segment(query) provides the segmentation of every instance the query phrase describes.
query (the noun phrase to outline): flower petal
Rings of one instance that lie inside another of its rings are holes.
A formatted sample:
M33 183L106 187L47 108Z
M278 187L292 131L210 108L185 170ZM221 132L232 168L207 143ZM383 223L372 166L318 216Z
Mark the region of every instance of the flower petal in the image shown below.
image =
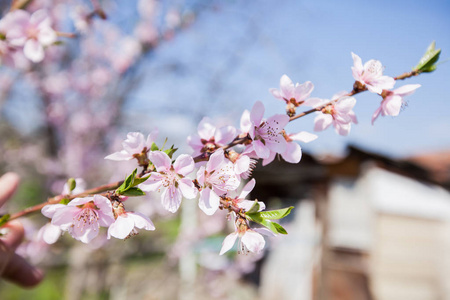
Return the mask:
M245 199L248 194L252 191L255 186L256 182L257 181L253 178L245 185L240 194L238 198L241 199Z
M265 241L261 234L258 233L252 230L247 230L241 239L242 243L248 248L248 250L254 253L258 253L263 249L265 245Z
M237 233L231 233L224 239L220 253L220 255L222 255L233 247L234 244L238 235Z
M107 238L110 239L111 237L112 236L119 239L125 239L130 233L134 228L135 224L134 219L127 215L128 214L123 214L118 216L114 223L113 223L109 226L107 234Z
M208 188L207 188L205 189L204 189L200 192L199 207L205 214L209 215L213 215L217 210L219 206L220 202L220 198L215 192Z
M194 170L195 166L194 160L191 156L186 154L181 154L183 155L178 156L173 165L174 169L176 173L185 176L189 174Z

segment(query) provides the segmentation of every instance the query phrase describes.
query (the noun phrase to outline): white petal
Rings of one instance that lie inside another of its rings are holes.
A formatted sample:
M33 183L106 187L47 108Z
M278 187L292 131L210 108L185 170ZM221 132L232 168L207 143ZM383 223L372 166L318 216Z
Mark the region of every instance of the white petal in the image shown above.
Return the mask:
M66 207L66 205L62 204L50 204L45 206L41 209L41 213L45 216L49 218L52 218L56 211L58 210Z
M250 114L250 122L256 126L260 125L261 121L262 121L265 109L263 104L261 101L257 101L254 105Z
M183 178L178 181L178 186L181 191L183 195L186 199L192 199L196 197L198 192L197 188L195 186L192 181L188 178Z
M130 233L134 228L134 223L135 225L134 219L125 214L121 214L123 215L118 216L114 223L113 223L109 226L107 235L109 240L111 236L112 236L119 239L125 239Z
M198 133L201 138L206 140L210 140L214 135L216 128L212 123L211 119L207 117L204 117L200 122L198 126Z
M289 135L289 138L293 140L300 141L306 143L313 141L318 138L318 136L314 134L305 131L301 131L301 132L294 134Z
M251 230L247 230L241 239L243 244L248 248L248 250L254 253L258 253L263 249L265 245L265 241L261 234Z
M231 233L224 239L220 253L220 255L222 255L233 247L234 244L238 235L236 234L238 233Z
M183 155L178 156L176 160L173 165L174 169L176 173L185 176L189 174L194 170L195 166L194 160L191 156L186 154L181 154Z
M26 57L33 62L37 63L43 60L44 58L44 51L43 47L38 41L31 39L30 39L25 43L23 51Z
M163 207L170 212L175 213L178 209L181 203L182 199L182 195L180 191L174 186L170 186L166 189L165 189L161 196L161 199Z
M252 191L255 186L256 182L257 181L253 178L245 185L240 194L238 198L241 199L245 199L248 194Z
M155 227L151 220L146 216L141 213L137 212L129 212L126 214L134 220L134 224L136 228L148 230L155 230Z
M314 120L314 130L317 131L322 131L326 129L331 125L333 120L331 115L321 113L323 114L319 114Z
M171 160L169 156L165 153L161 151L154 151L149 153L148 152L148 157L152 163L153 163L156 168L158 172L163 172L169 170L172 164L171 165Z
M285 161L289 162L290 163L296 163L300 162L302 156L302 152L301 148L298 144L294 142L289 142L291 143L287 143L287 147L285 152L281 155Z
M204 189L200 192L199 207L205 214L209 215L213 215L217 210L219 206L220 202L220 197L214 192L211 189L207 188L205 189Z
M56 226L50 223L48 223L42 228L41 228L43 231L42 235L42 239L48 244L53 244L57 241L60 236L62 231L61 230L59 226Z
M104 159L107 159L117 161L129 160L133 159L133 155L132 157L127 151L123 150L119 152L116 152L105 157Z

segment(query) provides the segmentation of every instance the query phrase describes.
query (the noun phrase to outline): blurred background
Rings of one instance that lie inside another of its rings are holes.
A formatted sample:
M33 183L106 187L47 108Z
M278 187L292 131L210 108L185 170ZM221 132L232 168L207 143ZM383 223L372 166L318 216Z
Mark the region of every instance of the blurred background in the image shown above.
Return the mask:
M48 9L58 30L77 34L75 38L60 37L61 44L47 48L44 62L33 64L17 56L0 66L0 172L14 171L22 176L21 188L7 208L8 212L17 211L60 193L68 177L83 178L90 187L122 179L134 169L133 163L105 161L104 156L119 150L128 131L139 131L146 135L155 127L159 128L158 146L165 140L179 148L179 153L190 153L185 137L196 132L198 122L205 116L211 117L218 125L238 125L242 112L258 100L264 103L267 115L284 112L284 104L269 94L269 88L279 88L280 77L286 73L294 82L312 81L315 87L312 97L327 98L342 90L350 91L353 85L351 52L358 54L364 62L373 59L381 60L386 75L397 76L415 66L432 40L443 50L437 70L396 84L418 83L422 85L407 101L398 117L382 117L371 125L371 116L380 103L380 97L367 93L357 95L356 113L359 121L347 137L338 136L333 129L318 133L318 140L301 146L305 154L298 166L276 161L264 168L258 166L253 173L258 184L250 197L265 202L270 210L294 204L295 209L283 223L290 235L267 239L267 248L259 255L237 255L235 250L224 256L218 255L224 237L233 230L224 213L208 217L198 210L196 201L184 201L181 211L175 215L164 212L157 197L134 199L126 206L143 212L152 218L158 230L141 234L126 241L112 240L107 242L100 236L90 245L75 243L67 234L51 247L35 241L36 232L47 220L41 214L25 219L28 240L19 251L48 272L45 281L34 290L23 290L7 283L0 282L0 299L450 299L450 286L447 279L450 272L450 123L447 116L450 106L448 50L450 46L450 3L444 0L423 2L401 1L155 1L84 1L32 0L26 10ZM312 114L287 125L288 132L314 131ZM103 21L93 11L99 4L109 18ZM11 1L0 1L3 16L9 11Z

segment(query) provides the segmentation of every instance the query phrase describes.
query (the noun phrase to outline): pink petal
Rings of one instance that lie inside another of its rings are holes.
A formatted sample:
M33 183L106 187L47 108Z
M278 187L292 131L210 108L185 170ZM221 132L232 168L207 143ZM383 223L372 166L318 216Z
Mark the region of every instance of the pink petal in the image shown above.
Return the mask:
M23 51L26 57L33 62L37 63L43 60L44 58L44 50L42 46L38 41L31 39L30 39L25 43Z
M376 111L374 113L372 117L372 125L373 125L375 120L377 119L381 112L382 108L381 106L379 107L378 107Z
M285 74L281 77L280 82L280 88L282 96L288 100L296 96L294 94L295 87L291 79Z
M62 232L59 226L56 226L50 223L48 223L41 228L42 231L43 229L42 235L42 239L48 244L54 244L59 238Z
M322 131L326 129L331 125L333 120L331 115L320 113L314 120L314 130L317 131Z
M352 110L356 103L356 99L353 97L345 97L343 98L342 98L335 104L335 108L339 113L346 114L350 112Z
M46 22L45 26L46 25L49 26L50 24L49 22L50 20L46 10L42 9L39 9L32 14L30 18L30 24L37 26L41 24L42 22Z
M408 96L408 95L412 94L415 90L421 86L420 84L408 84L410 85L405 85L394 90L393 89L394 94L398 95L402 97Z
M244 111L241 117L240 122L240 128L242 132L247 133L248 133L251 127L253 126L250 120L250 113L248 110L244 110Z
M153 172L149 175L151 176L144 182L140 184L139 183L139 188L140 188L144 191L148 192L153 191L157 191L161 188L163 181L165 178L165 176L159 173Z
M93 201L93 197L84 197L82 198L76 198L70 201L67 206L77 206L82 205L88 202Z
M196 177L200 185L200 186L204 186L205 182L205 173L206 171L204 166L201 166L197 172L197 173Z
M135 224L134 219L130 217L126 214L122 214L117 217L116 221L109 226L107 234L109 240L112 236L119 239L125 239L130 233L134 228Z
M170 212L175 213L178 209L181 204L182 199L182 195L180 191L174 186L170 186L166 189L165 189L161 196L161 199L163 207Z
M181 191L181 192L186 199L192 199L196 197L198 192L197 188L195 188L195 186L192 181L188 178L183 178L178 181L178 187Z
M336 132L341 135L343 136L347 136L349 133L351 128L351 124L350 123L346 124L342 124L336 123L335 126Z
M100 210L101 211L106 214L111 214L112 216L112 206L111 201L107 198L101 195L94 195L93 197L93 201L94 203Z
M107 159L115 161L120 161L129 160L133 159L133 155L132 157L127 151L123 150L119 152L116 152L105 157L104 159Z
M330 102L329 101L325 99L315 98L310 98L306 100L304 100L306 101L302 104L306 106L316 107L320 106L328 102Z
M248 250L254 253L258 253L263 249L265 245L265 241L261 234L258 233L251 230L247 230L241 239L243 244L248 248Z
M66 208L57 210L53 216L51 223L54 225L60 226L64 226L65 227L70 225L73 224L73 220L76 215L80 210L80 208L76 207L72 207L66 206Z
M397 116L400 112L403 101L401 96L395 95L391 95L393 96L387 97L384 101L384 112L386 115L393 116Z
M294 134L289 135L289 138L293 140L300 141L306 143L313 141L318 138L318 136L314 134L305 131L301 131L301 132Z
M41 213L45 216L49 218L52 218L56 211L57 211L66 207L66 205L62 204L50 204L45 206L41 209Z
M298 102L303 101L309 97L312 92L314 88L314 85L309 81L306 82L295 87L295 98Z
M302 156L302 152L301 148L298 144L294 142L289 142L291 143L287 143L287 147L285 152L281 154L284 160L290 163L296 163L300 162Z
M259 158L268 158L270 154L270 150L259 140L255 140L257 141L253 141L252 146L253 144L253 148Z
M234 170L236 174L241 174L247 171L249 171L248 170L250 166L250 157L241 154L239 158L236 160Z
M174 169L176 173L185 176L189 174L194 170L195 166L194 160L191 156L186 154L183 154L178 157L177 158L173 165Z
M214 125L212 125L211 119L207 117L204 117L200 122L198 126L198 133L201 138L206 140L210 140L214 135L216 128Z
M263 118L264 113L265 109L263 104L261 101L257 101L254 105L250 114L250 120L255 126L259 126Z
M253 178L245 185L240 194L238 198L241 199L245 199L248 194L252 191L256 183L255 179Z
M283 97L278 89L274 88L270 88L269 91L274 97L280 100L285 101L283 98Z
M224 163L225 160L224 153L223 149L217 149L210 157L208 162L206 166L206 170L209 174L210 173L214 170L219 169L220 165Z
M79 240L84 243L88 243L98 235L99 231L98 225L97 222L94 222L88 226L79 226L75 225L69 228L69 232L75 239Z
M220 253L220 255L222 255L233 247L234 244L238 235L237 233L231 233L224 239L222 247Z
M127 215L133 219L136 228L148 230L155 230L155 227L151 220L146 216L141 213L137 212L128 212Z
M358 77L353 76L355 80L359 80L359 75L363 72L363 67L361 58L357 55L352 52L351 53L353 61L353 65L354 63L352 70L354 70L354 74L357 74L358 76Z
M155 128L148 136L146 141L145 143L145 147L146 145L147 149L151 149L152 144L154 143L157 138L159 132L158 128Z
M270 151L269 157L265 158L262 162L262 166L265 166L271 163L275 158L277 153L272 151Z
M215 137L215 142L221 145L225 145L233 141L236 136L236 128L235 128L232 126L224 126L215 131L214 139Z
M54 43L57 39L57 35L55 31L49 27L46 27L41 29L38 35L38 41L44 46L48 46Z
M199 208L206 214L209 215L213 215L217 210L219 206L220 202L220 197L214 192L211 189L208 188L204 189L200 192L199 204Z
M170 157L165 153L161 151L155 151L148 153L148 157L155 167L158 172L164 172L169 170L172 164L171 161Z

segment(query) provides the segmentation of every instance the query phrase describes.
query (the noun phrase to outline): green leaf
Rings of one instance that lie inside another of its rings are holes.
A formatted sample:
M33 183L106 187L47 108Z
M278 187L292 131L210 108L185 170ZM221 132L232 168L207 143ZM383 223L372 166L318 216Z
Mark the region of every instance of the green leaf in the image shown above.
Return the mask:
M172 159L173 154L178 150L178 148L174 148L174 145L173 145L168 149L163 151Z
M151 150L150 148L151 151L155 151L159 150L158 146L153 142L151 146Z
M135 187L131 187L122 193L122 195L127 196L143 196L146 194L140 189Z
M0 218L0 227L4 225L10 218L10 214L6 214L1 217Z
M133 173L129 175L118 189L116 189L116 192L119 194L123 194L123 192L124 192L132 187L133 187L134 180L137 172L137 169L136 169L132 172Z
M251 221L255 222L264 226L273 232L277 234L278 233L283 234L287 234L287 231L280 225L269 220L265 219L262 217L260 212L256 213L246 214L247 218Z
M287 234L287 232L280 224L272 222L273 225L276 229L278 233L283 234Z
M59 203L62 204L66 205L71 201L67 198L62 198L64 199L61 199Z
M259 211L260 207L260 206L257 200L255 200L252 206L246 213L247 214L257 213Z
M76 182L74 178L69 178L67 181L67 182L69 189L70 193L72 191L76 188Z
M281 219L285 217L290 214L291 210L295 207L292 206L290 207L277 210L265 211L260 212L260 216L263 218L271 220L277 219Z
M417 66L412 69L415 70L422 72L431 72L435 70L436 68L435 64L438 60L441 52L441 49L435 49L435 41L433 41L429 46L426 51L422 58L420 60Z
M150 176L149 174L147 177L144 177L140 178L136 177L134 180L133 187L134 187L141 183L146 181Z

